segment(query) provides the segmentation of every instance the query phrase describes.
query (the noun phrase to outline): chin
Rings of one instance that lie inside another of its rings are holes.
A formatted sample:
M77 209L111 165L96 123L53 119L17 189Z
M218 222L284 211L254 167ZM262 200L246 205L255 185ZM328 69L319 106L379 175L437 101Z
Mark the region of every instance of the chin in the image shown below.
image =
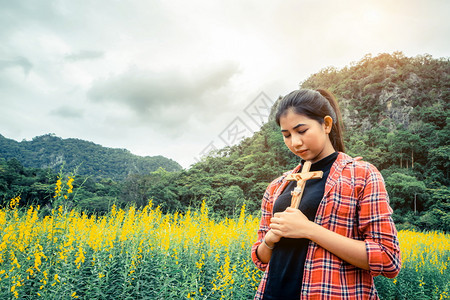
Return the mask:
M319 160L317 156L306 155L306 156L304 155L302 156L298 156L301 157L303 160L307 161L311 161L309 162L314 163L318 161Z
M296 156L306 161L309 160L311 160L309 156L307 155L300 155L295 153L293 153L297 155Z

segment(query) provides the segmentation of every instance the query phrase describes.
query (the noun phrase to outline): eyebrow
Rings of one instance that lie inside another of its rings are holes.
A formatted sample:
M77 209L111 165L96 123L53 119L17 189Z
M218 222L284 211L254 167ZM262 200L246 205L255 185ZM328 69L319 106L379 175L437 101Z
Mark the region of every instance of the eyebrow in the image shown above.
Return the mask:
M301 123L297 124L297 125L293 127L293 130L297 129L299 127L307 125L308 124L304 124ZM289 130L283 129L282 128L281 132L286 132Z

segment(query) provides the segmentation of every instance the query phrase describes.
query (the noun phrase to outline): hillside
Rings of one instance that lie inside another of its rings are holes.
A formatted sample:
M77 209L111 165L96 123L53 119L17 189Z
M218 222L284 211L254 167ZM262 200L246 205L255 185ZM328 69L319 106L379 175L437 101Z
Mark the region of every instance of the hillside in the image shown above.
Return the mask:
M366 131L381 124L385 120L391 130L401 126L405 128L411 127L412 123L420 120L423 116L421 108L429 108L435 111L439 111L444 120L427 120L441 127L445 125L445 111L448 107L450 96L450 67L449 58L434 59L429 55L424 55L411 58L405 57L400 51L392 54L381 54L375 57L368 55L358 62L339 70L332 67L326 68L311 76L300 85L304 88L327 88L338 97L348 129Z
M117 149L109 148L90 142L74 138L64 139L57 137L51 134L36 137L29 141L24 141L18 142L0 135L0 158L8 159L15 158L20 161L23 166L29 168L39 168L44 169L49 168L58 172L63 165L66 172L70 172L76 169L79 175L87 175L99 178L109 178L115 180L122 180L131 174L147 174L157 170L161 167L168 171L174 171L181 170L181 166L176 162L163 156L145 157L137 156L124 149Z
M375 57L368 55L360 61L342 69L327 68L313 75L300 85L304 88L327 88L336 95L342 109L344 122L346 129L346 145L351 154L363 156L381 169L386 169L392 166L416 169L420 180L433 179L446 185L450 184L448 170L450 155L449 147L450 69L450 59L434 59L429 55L407 58L400 51L392 54L381 54Z

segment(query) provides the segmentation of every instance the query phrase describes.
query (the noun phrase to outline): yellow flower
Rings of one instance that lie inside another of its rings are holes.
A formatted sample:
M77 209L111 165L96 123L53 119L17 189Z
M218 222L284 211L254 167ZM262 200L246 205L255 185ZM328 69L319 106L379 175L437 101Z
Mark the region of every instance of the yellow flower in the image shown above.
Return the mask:
M58 198L56 197L61 196L62 189L61 185L62 185L61 177L59 175L58 177L55 188L55 193L54 198Z
M79 269L81 265L85 260L84 252L82 246L77 247L79 248L79 249L76 255L77 257L75 261L75 264L77 264L77 268Z
M18 196L16 197L11 199L10 204L10 208L12 209L16 208L19 203L19 202L21 198L22 197Z
M68 176L68 179L67 184L68 188L67 193L69 193L69 194L73 192L73 187L72 183L74 180L74 178L70 176Z

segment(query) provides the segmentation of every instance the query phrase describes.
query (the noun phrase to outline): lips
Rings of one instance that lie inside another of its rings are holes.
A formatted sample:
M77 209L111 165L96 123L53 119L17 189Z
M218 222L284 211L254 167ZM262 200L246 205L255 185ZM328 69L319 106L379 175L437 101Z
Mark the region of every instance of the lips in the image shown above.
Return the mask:
M309 150L306 149L302 149L304 150L299 150L296 152L300 155L306 154L305 153Z

